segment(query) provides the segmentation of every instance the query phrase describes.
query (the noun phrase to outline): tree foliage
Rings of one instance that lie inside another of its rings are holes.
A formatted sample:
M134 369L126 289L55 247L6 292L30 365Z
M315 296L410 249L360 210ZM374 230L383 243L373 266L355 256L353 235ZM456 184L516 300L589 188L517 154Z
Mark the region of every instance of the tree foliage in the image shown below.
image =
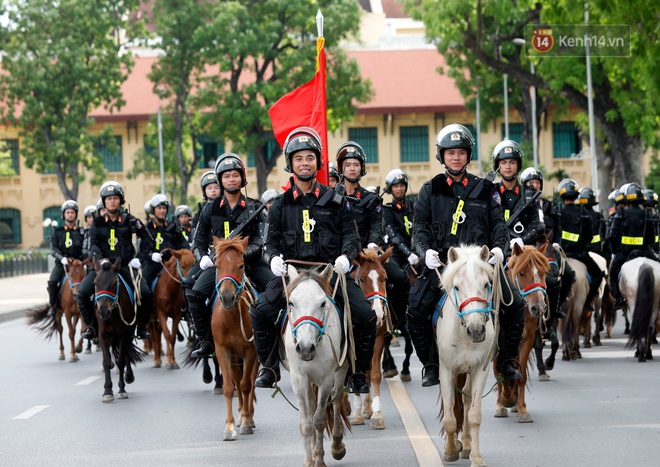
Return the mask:
M3 52L2 65L4 72L0 77L0 96L7 106L3 108L4 117L20 129L19 135L22 139L21 153L28 167L36 167L39 172L52 171L56 174L61 191L66 199L77 199L79 183L85 179L81 167L94 173L94 182L99 182L105 174L102 161L93 155L94 142L112 140L112 128L106 128L101 135L93 136L88 131L94 121L89 115L94 108L119 109L123 104L120 87L130 71L132 59L122 47L123 31L136 38L141 25L138 21L129 28L126 17L138 4L140 0L8 0L2 3L7 22L3 27L0 42Z

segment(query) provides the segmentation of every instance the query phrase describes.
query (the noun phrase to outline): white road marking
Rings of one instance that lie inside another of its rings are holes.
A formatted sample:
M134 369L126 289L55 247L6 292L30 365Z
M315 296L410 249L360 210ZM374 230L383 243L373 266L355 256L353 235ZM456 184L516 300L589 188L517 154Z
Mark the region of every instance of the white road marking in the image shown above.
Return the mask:
M96 381L101 378L101 375L96 375L98 376L91 376L75 384L77 386L89 385L90 384Z
M13 420L23 420L31 418L31 417L49 407L51 406L49 405L37 405L39 406L35 406L28 410L13 418Z

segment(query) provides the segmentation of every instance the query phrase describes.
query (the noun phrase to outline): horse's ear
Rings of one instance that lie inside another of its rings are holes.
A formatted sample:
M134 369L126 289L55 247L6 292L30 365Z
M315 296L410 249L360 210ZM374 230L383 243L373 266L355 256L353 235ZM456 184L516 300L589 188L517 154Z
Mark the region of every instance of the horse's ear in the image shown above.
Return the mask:
M458 260L458 253L455 247L451 246L449 250L447 256L448 262L451 263L452 263Z
M320 274L327 283L330 283L331 280L333 275L333 265L331 264L327 264Z
M513 255L517 256L521 254L523 251L522 247L517 243L515 243L513 249Z
M296 278L299 274L297 270L293 265L289 264L287 269L287 273L289 277L290 280L292 280Z
M93 265L96 272L98 272L101 268L101 263L98 259L94 258L93 261Z
M247 248L248 246L249 240L249 236L245 236L247 237L244 237L242 243L244 248Z
M388 261L393 251L393 246L390 246L390 247L386 249L384 253L379 257L381 264L383 264Z
M485 245L481 247L480 254L480 258L482 261L486 261L489 259L490 253L489 247Z
M547 248L549 244L549 240L545 240L547 241L541 245L538 249L539 252L545 255Z
M118 257L112 267L112 269L115 273L119 271L121 267L121 257Z

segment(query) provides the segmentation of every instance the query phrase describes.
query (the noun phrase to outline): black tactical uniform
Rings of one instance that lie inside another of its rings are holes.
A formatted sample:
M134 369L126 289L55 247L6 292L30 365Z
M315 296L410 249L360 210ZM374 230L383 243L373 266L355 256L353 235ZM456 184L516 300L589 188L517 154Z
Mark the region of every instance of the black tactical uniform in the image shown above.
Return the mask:
M56 228L51 237L51 249L50 253L55 259L55 265L50 275L47 285L47 289L49 296L49 316L55 316L60 289L60 284L65 274L65 270L62 261L63 258L84 259L83 249L84 239L84 235L81 229L76 225L72 227L68 227L65 220L63 225ZM72 200L68 200L61 206L62 216L64 220L64 214L67 209L72 209L78 214L78 204Z
M509 246L508 230L504 221L497 191L492 183L465 172L467 165L454 175L463 177L457 182L448 174L439 174L421 187L415 207L413 245L421 259L426 258L427 249L437 251L440 261L446 263L448 248L462 244L486 245L492 249L497 247L506 252ZM428 270L411 287L407 312L408 328L419 358L424 366L423 387L438 384L438 357L432 328L431 317L440 297L440 284L435 271ZM504 295L501 308L500 353L497 366L507 379L521 378L521 374L513 364L523 330L525 305L514 284L505 275L501 280L507 280L510 287L503 287ZM474 141L469 130L461 125L453 124L440 130L436 143L438 150L436 157L444 164L444 150L452 148L467 149L469 162ZM464 218L460 224L453 221L455 214ZM509 289L513 295L509 297Z
M275 257L281 257L285 260L294 260L325 263L333 263L344 254L350 263L356 258L361 246L356 229L355 219L351 207L344 199L334 200L335 191L315 181L316 172L311 175L297 176L302 181L312 183L312 193L304 194L292 180L290 188L275 200L269 210L267 232L264 250L264 257L270 265ZM271 281L250 312L255 344L260 362L264 367L255 384L259 387L271 387L279 377L278 354L274 351L278 335L278 324L286 305L281 277L277 277ZM369 392L364 373L370 370L376 332L376 316L358 285L349 279L346 284L351 310L356 356L356 368L349 384L353 392ZM288 172L292 172L291 158L297 151L310 150L316 154L316 168L321 167L321 150L320 139L313 129L299 128L290 134L284 146ZM335 298L339 306L343 307L343 293L338 289ZM333 288L338 277L335 272L331 282ZM313 221L313 229L309 229Z
M114 263L117 258L121 258L121 268L119 272L130 285L131 277L128 264L136 257L133 242L133 233L140 239L137 257L141 263L147 260L153 249L153 245L150 236L141 221L120 208L118 217L113 221L108 214L94 218L90 231L90 255L96 261L106 258ZM97 272L91 267L79 289L77 300L84 322L89 327L83 337L93 338L97 324L92 299L95 290L94 281ZM143 278L140 283L141 303L137 311L137 337L144 339L149 337L146 327L151 315L152 305L152 293ZM111 195L120 195L122 205L124 201L124 190L117 182L106 182L101 188L101 199Z

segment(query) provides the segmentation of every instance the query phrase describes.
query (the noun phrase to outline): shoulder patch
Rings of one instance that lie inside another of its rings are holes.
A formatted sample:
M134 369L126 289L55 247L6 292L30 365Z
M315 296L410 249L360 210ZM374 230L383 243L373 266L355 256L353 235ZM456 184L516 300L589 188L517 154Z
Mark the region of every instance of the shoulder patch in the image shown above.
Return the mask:
M493 190L492 198L497 204L501 205L501 198L499 193L496 189L494 192Z

